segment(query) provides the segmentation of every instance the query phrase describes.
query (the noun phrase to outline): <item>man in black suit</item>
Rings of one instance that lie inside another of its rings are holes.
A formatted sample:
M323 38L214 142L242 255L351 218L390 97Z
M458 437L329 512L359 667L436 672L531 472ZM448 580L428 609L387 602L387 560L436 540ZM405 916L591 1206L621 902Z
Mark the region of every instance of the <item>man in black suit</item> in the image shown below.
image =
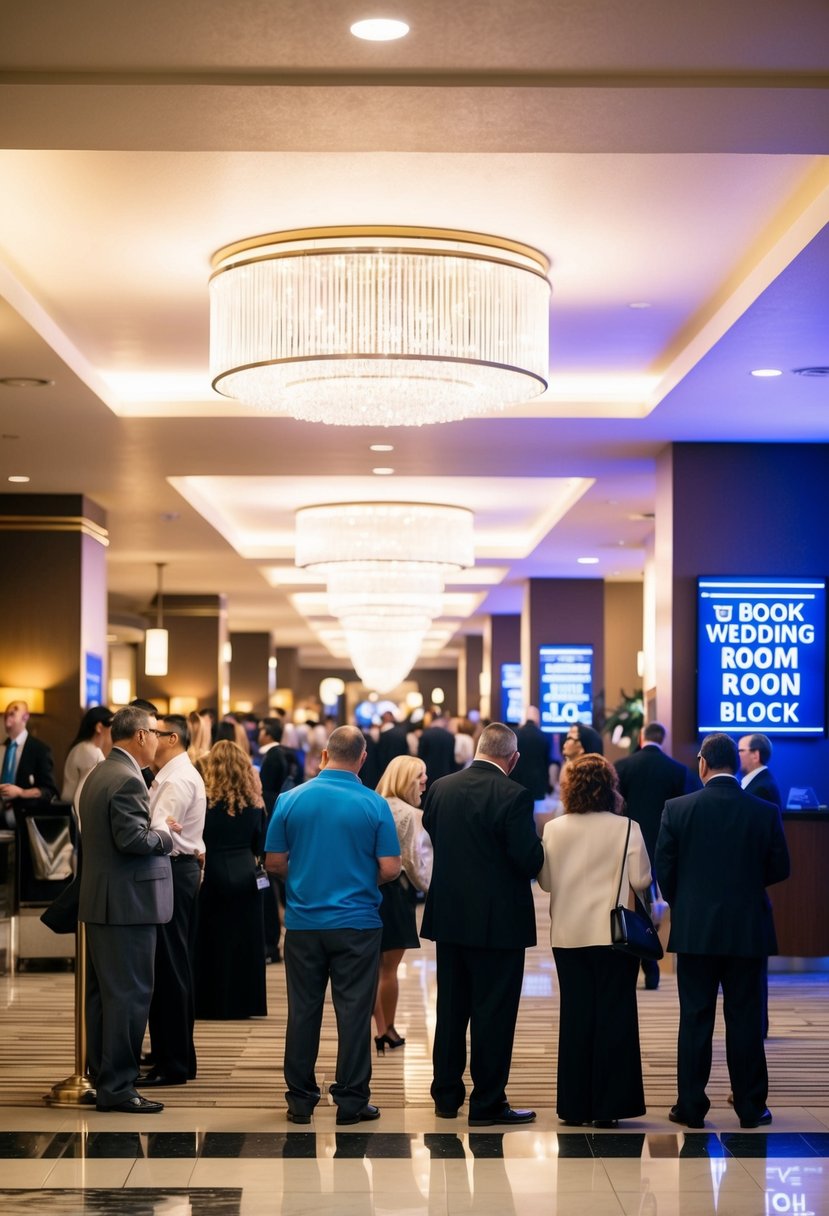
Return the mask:
M677 978L680 1007L678 1050L678 1098L668 1117L674 1122L701 1128L710 1105L705 1089L709 1078L718 989L722 985L727 1059L735 1110L744 1129L771 1124L772 1116L767 1107L768 1079L763 1040L763 965L767 950L766 887L789 877L790 863L779 809L744 792L737 781L738 757L736 745L727 735L716 733L704 738L699 755L699 773L704 789L669 801L664 809L655 855L657 877L671 909L671 928L668 949L677 953Z
M11 805L13 809L22 811L42 809L58 796L54 775L52 754L48 745L28 734L29 708L25 701L13 701L6 708L4 718L6 737L5 745L0 762L0 798Z
M447 719L441 712L432 718L431 724L422 731L418 746L418 757L424 761L427 771L427 789L439 778L456 772L458 767L455 760L455 738L447 728Z
M406 724L399 723L392 711L387 710L382 715L379 735L377 740L376 757L381 777L393 758L409 755Z
M168 831L151 828L149 798L141 769L153 764L158 742L156 719L143 710L130 706L116 712L111 727L113 746L109 756L89 773L78 800L83 849L78 918L85 923L88 953L86 1020L89 1064L96 1086L96 1107L101 1111L147 1114L161 1111L164 1104L150 1101L136 1092L140 1054L153 988L157 925L169 921L173 913L173 886L169 856L174 844ZM169 827L178 832L182 825L173 822Z
M532 798L526 789L508 778L518 759L516 734L502 723L492 723L482 733L473 763L466 769L438 780L427 793L422 822L433 843L434 866L423 918L422 935L437 942L437 1015L433 1054L434 1078L431 1091L439 1117L455 1118L465 1099L466 1035L470 1029L472 1090L469 1106L469 1126L528 1123L535 1119L535 1111L510 1109L506 1094L523 974L525 948L537 943L531 881L541 868L544 852L534 824Z
M741 784L743 789L753 796L771 802L782 811L782 802L778 786L772 773L768 766L772 752L771 741L764 734L757 733L740 738L738 745L738 751L742 773Z
M539 726L540 717L538 708L531 706L527 709L526 720L516 733L519 758L510 775L512 779L529 790L535 803L544 801L550 788L549 777L549 770L551 762L551 736L542 731Z
M666 755L661 748L666 734L665 728L657 721L644 727L640 735L640 750L616 762L620 792L625 800L627 814L640 825L652 868L654 864L654 854L663 808L666 802L698 787L698 783L685 766ZM645 979L645 988L652 990L658 987L660 975L657 961L643 959L641 964Z

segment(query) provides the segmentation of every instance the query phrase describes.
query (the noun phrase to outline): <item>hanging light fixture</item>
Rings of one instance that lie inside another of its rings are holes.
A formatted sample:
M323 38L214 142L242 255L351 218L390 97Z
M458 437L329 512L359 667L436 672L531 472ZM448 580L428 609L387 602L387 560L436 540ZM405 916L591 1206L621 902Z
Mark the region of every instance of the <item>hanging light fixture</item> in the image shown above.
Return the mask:
M287 413L301 420L339 425L423 425L479 415L538 396L547 388L549 337L549 262L541 252L520 242L472 232L414 227L364 226L292 230L249 238L224 247L214 255L210 291L210 368L213 387L221 394L259 408Z
M163 626L163 606L162 573L165 563L157 563L156 626L145 631L145 674L149 676L166 676L168 671L168 632Z
M340 620L349 657L364 685L385 693L397 687L415 664L432 621L441 614L444 577L474 564L474 517L467 508L432 503L366 502L317 505L300 509L296 515L296 565L323 575L327 581L329 612Z

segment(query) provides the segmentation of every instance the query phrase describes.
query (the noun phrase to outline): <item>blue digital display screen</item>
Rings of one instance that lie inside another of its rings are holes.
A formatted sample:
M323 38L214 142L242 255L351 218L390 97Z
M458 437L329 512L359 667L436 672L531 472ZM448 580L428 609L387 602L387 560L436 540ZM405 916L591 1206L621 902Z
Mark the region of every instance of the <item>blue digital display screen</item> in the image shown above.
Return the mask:
M761 733L769 735L810 736L825 734L826 579L739 576L698 578L697 679L698 732Z
M523 677L522 667L520 663L502 663L501 668L500 682L501 690L501 721L506 724L514 725L522 723L524 704Z
M592 691L593 647L585 645L546 645L539 647L541 728L548 732L566 731L574 723L592 724Z

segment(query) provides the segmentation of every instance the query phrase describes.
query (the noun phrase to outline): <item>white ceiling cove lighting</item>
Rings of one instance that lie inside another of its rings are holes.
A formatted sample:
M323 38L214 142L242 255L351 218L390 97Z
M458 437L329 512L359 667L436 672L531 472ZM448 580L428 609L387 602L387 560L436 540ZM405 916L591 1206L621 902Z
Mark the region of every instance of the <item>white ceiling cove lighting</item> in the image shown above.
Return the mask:
M410 28L408 24L400 20L384 18L365 19L354 23L350 27L350 31L353 36L361 40L381 42L397 40L406 36Z
M403 681L417 659L433 620L442 613L444 578L474 564L473 515L468 509L440 504L370 502L320 505L301 509L296 515L296 565L326 577L328 612L340 620L349 657L364 684L381 692L391 691Z
M364 426L419 425L471 417L535 398L547 388L550 283L546 256L526 244L482 234L434 228L363 226L294 230L245 239L220 249L214 256L210 290L210 369L213 388L223 395L255 407L286 413L305 421Z

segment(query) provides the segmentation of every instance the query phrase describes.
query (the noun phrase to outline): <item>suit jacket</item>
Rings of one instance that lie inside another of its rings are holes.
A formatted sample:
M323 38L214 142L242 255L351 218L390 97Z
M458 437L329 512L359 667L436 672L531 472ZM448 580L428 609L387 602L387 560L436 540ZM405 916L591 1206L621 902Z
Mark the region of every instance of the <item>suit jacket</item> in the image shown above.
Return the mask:
M745 792L756 798L759 798L772 803L782 810L782 802L780 792L774 777L769 769L765 768L745 787Z
M444 727L432 726L424 729L421 734L418 747L418 757L426 763L428 781L430 785L441 777L455 773L457 769L455 758L455 737Z
M549 768L551 761L551 737L544 733L534 722L527 722L516 731L520 757L509 777L529 790L534 800L539 801L545 798L549 789Z
M640 825L649 857L652 863L664 805L669 799L681 796L700 785L685 766L666 755L659 746L647 745L640 750L616 762L620 791L625 801L628 816Z
M489 762L476 760L468 768L437 781L427 793L422 822L433 843L433 870L423 918L422 935L433 940L466 946L499 949L520 948L536 944L535 914L530 881L539 871L543 861L543 849L536 830L530 793Z
M108 757L90 773L81 791L79 807L84 859L80 887L79 920L96 924L155 924L169 922L173 912L173 885L169 856L174 844L168 832L151 830L148 792L144 782L126 754L114 748Z
M272 814L275 803L289 772L289 767L284 747L277 744L268 748L263 757L260 772L265 809L268 816Z
M663 894L672 908L668 951L693 954L762 957L770 952L771 914L765 888L786 878L791 868L779 808L745 793L733 777L713 777L701 791L669 801L665 807L655 853L656 872Z
M376 755L381 777L391 760L399 756L409 755L406 725L400 724L395 724L390 729L380 732L377 744L377 750Z
M40 740L28 734L19 757L14 783L22 788L38 787L41 791L41 799L19 799L11 800L11 805L17 809L26 810L42 809L59 796L55 779L53 761L51 749Z

